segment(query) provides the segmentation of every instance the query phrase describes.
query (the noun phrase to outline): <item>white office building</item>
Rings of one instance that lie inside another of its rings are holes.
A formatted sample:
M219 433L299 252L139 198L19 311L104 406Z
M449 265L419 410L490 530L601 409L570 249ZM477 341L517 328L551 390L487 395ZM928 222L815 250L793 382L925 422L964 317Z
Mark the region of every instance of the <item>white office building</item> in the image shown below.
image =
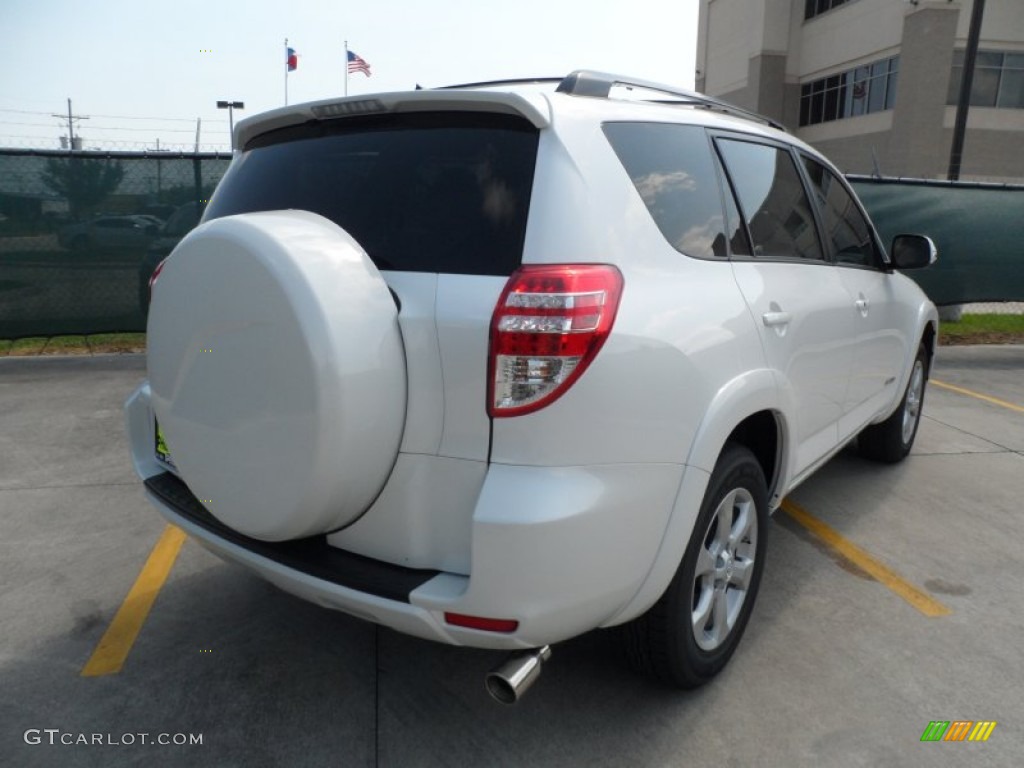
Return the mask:
M959 89L974 0L701 0L696 75L697 89L782 121L797 135L825 152L844 172L945 179L948 170ZM961 180L1024 183L1024 0L986 0L961 167Z

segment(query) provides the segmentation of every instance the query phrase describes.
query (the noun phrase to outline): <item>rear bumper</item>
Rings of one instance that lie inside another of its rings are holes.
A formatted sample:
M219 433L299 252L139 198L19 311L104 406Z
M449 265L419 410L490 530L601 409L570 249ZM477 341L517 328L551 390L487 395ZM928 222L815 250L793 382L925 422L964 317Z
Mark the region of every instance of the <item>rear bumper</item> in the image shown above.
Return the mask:
M409 568L350 553L328 545L326 537L274 544L247 538L218 523L180 480L152 460L152 429L143 385L126 405L135 466L146 482L147 495L162 515L219 557L246 567L282 589L314 603L390 627L404 633L454 645L500 649L532 648L563 640L627 617L622 613L644 586L659 554L685 468L674 464L567 467L563 468L489 465L472 516L469 576L424 568ZM493 633L447 625L445 612L518 621L518 629L511 633Z

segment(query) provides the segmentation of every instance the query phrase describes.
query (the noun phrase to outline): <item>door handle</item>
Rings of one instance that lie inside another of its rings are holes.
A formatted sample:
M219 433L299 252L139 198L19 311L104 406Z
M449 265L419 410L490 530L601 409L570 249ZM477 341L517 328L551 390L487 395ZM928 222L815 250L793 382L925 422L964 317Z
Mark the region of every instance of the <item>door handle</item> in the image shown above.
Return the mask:
M766 327L776 327L788 325L791 320L791 316L790 313L782 311L771 311L763 314L762 316L763 322Z

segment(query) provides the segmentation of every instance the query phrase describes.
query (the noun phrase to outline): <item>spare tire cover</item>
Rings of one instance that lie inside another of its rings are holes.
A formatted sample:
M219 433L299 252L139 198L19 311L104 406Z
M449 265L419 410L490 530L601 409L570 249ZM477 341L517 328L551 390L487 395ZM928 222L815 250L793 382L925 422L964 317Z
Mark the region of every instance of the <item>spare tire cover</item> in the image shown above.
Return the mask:
M319 215L302 211L272 211L231 216L204 223L180 242L166 262L154 289L147 327L148 367L153 409L183 480L217 520L247 536L273 542L336 530L358 518L379 494L396 460L405 421L406 393L405 359L395 303L386 283L358 243L337 225Z

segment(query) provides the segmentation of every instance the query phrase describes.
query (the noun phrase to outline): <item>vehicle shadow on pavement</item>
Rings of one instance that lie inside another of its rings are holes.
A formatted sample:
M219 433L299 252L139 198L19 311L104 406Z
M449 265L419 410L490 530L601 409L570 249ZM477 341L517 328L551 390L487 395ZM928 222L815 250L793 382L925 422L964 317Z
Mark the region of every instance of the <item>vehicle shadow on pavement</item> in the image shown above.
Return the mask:
M139 764L176 766L186 762L223 765L461 766L680 765L722 753L727 764L746 765L766 759L833 754L827 735L843 737L823 721L812 743L758 737L791 716L809 716L803 691L829 666L829 651L821 649L828 623L792 624L793 606L818 599L815 578L820 555L795 536L773 526L761 594L743 642L729 665L711 684L694 691L674 691L636 675L621 661L613 631L597 631L555 646L539 680L518 705L504 706L489 699L483 676L506 657L503 652L451 647L403 635L291 597L241 569L223 563L188 540L120 674L86 679L79 674L116 610L123 591L50 625L32 650L0 660L0 714L18 766ZM57 728L74 734L203 733L202 747L27 745L22 734L29 728ZM881 746L861 741L847 745L848 753L885 759Z
M712 701L726 694L716 683L695 692L674 691L634 675L619 658L613 632L595 632L557 646L539 681L518 705L506 706L493 701L483 688L484 675L503 660L506 653L452 647L410 637L298 600L249 574L217 560L189 541L119 674L82 678L81 670L118 606L93 604L87 616L71 617L27 654L0 661L3 695L0 712L18 766L48 765L177 764L198 759L203 764L258 766L265 765L607 765L676 763L689 728L699 728ZM66 734L101 734L114 745L26 744L25 730L55 728ZM203 734L202 746L163 746L117 743L123 734Z

